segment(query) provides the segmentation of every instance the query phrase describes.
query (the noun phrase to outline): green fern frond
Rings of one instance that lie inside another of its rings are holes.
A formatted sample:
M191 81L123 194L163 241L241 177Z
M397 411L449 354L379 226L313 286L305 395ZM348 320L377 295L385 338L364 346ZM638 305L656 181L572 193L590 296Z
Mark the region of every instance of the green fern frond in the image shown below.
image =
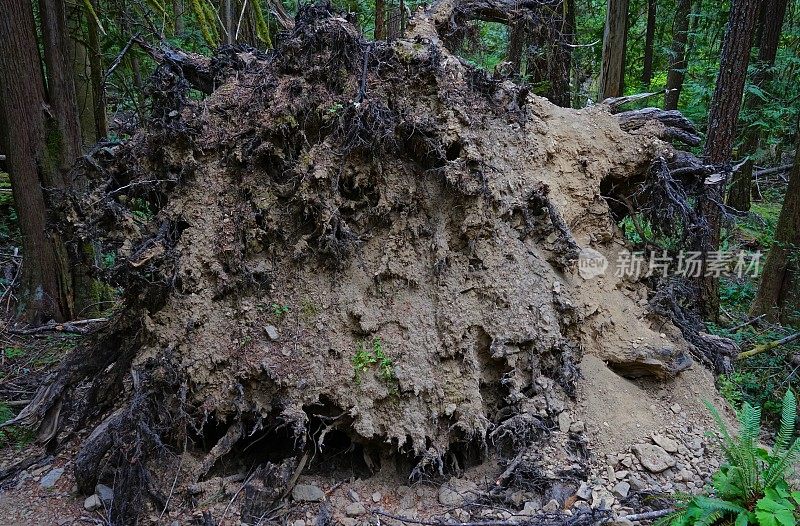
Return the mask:
M732 502L725 500L716 498L701 496L696 496L693 500L694 504L705 511L712 512L743 513L747 513L746 509Z
M773 448L773 455L781 455L789 445L794 434L797 412L797 404L795 396L790 388L784 395L782 405L781 424Z
M269 26L265 17L261 4L261 0L253 0L252 5L253 12L255 16L256 30L257 37L265 43L268 48L272 48L271 34L270 36Z
M771 463L764 477L764 483L765 487L770 487L774 485L780 480L787 477L789 471L796 462L800 456L800 438L796 438L790 447L779 457Z

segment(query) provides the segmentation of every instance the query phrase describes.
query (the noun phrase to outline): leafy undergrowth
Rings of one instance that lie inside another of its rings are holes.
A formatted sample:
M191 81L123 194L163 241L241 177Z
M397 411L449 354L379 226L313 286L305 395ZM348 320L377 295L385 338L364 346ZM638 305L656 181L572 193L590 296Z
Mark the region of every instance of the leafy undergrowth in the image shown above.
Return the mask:
M762 408L768 428L775 428L779 421L781 402L780 395L796 382L800 364L794 357L800 355L800 343L795 342L778 347L735 363L733 372L719 376L718 385L721 393L733 407L738 407L745 402ZM722 279L720 284L721 320L720 325L708 324L709 332L734 339L744 351L757 345L775 341L795 332L796 328L767 323L762 320L742 327L737 326L750 320L749 309L759 284L759 278L745 276ZM773 242L783 197L783 189L772 187L763 190L763 199L752 203L751 211L747 216L736 219L727 231L723 244L729 250L736 251L740 250L759 251L763 254L761 260L762 265Z

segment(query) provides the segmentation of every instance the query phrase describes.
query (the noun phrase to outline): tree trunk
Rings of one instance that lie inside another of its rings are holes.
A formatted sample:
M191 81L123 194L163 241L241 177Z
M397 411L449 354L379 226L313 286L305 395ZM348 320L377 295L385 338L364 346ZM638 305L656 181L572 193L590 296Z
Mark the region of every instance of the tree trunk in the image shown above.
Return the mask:
M375 0L374 34L374 40L383 40L385 37L385 0Z
M730 162L731 153L747 70L751 45L757 17L759 0L733 0L724 39L720 64L720 69L711 105L704 154L707 162L721 167ZM724 177L720 182L704 185L704 194L699 200L699 210L706 223L706 230L700 237L699 248L705 259L709 252L718 250L720 238L721 220L720 202L722 203L726 181ZM700 279L700 288L699 307L704 316L713 321L718 320L719 304L719 281L717 277L704 275Z
M174 23L175 30L176 35L182 35L185 29L183 20L184 8L183 0L172 0L172 4L173 8L175 24Z
M106 110L105 83L103 77L102 54L99 42L97 26L95 22L90 19L87 26L88 41L90 54L90 70L92 90L94 105L94 111L96 135L98 141L104 139L108 133L108 128ZM95 0L91 3L97 8Z
M83 4L78 2L67 0L66 5L67 11L68 41L69 59L73 67L73 75L78 113L80 118L81 143L84 148L97 142L98 138L95 113L95 104L93 91L89 53L87 46L87 37L84 29Z
M236 43L235 33L236 29L236 15L235 0L222 0L221 9L221 17L226 35L226 44L232 45Z
M654 40L656 25L656 14L657 4L656 0L647 0L647 20L644 49L642 79L642 83L646 90L649 89L652 80L653 68Z
M686 53L686 48L689 23L689 17L691 10L691 0L678 0L677 8L673 25L673 40L670 53L670 64L667 79L664 108L667 110L677 110L680 93L685 76L685 72L688 63Z
M507 52L507 59L511 66L512 71L518 75L522 72L522 62L523 52L526 46L527 38L527 25L525 20L521 18L509 25L509 38Z
M570 78L573 48L575 35L575 6L574 0L563 0L559 6L561 15L558 19L558 30L554 31L551 40L553 48L549 61L550 79L550 93L549 100L560 107L571 107Z
M47 121L47 147L51 156L56 159L62 172L55 181L43 181L49 185L59 187L65 184L64 174L81 154L81 136L72 67L66 59L67 41L66 20L63 0L40 0L39 4L43 38L44 60L47 72L46 80L47 92L47 99L53 112L54 122Z
M72 315L70 279L64 249L54 231L48 231L43 181L60 179L58 163L48 158L45 151L46 129L43 111L45 102L44 81L38 51L34 21L30 2L23 0L4 0L4 5L0 12L0 107L0 121L7 125L2 134L3 148L11 177L12 191L22 237L24 259L20 284L20 314L30 321L42 321L52 317L58 320L64 320Z
M602 58L602 69L600 77L600 83L599 99L602 100L609 97L617 97L622 95L622 81L624 77L624 67L625 43L627 31L628 7L628 0L608 0L604 36Z
M797 313L800 308L800 293L797 289L800 272L797 250L800 245L800 126L798 126L794 164L776 229L775 240L769 251L762 273L761 282L750 311L752 317L764 314L771 321L792 324L799 321Z
M758 60L752 83L762 88L771 82L771 69L774 65L778 47L780 34L787 7L787 0L767 0L763 8L762 24L760 36ZM744 211L750 210L752 178L734 177L728 196L728 205L736 209ZM738 157L751 156L758 149L761 138L761 129L751 126L744 129L744 137ZM763 105L762 99L752 94L747 94L744 103L749 114L754 115L759 113Z

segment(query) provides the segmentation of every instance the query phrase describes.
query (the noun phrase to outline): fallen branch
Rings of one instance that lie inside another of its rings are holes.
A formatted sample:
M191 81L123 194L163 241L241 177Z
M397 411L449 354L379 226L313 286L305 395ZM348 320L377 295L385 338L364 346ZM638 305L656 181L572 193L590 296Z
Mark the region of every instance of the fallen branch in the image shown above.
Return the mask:
M778 173L782 173L790 170L794 166L793 164L784 165L755 171L752 174L754 178L757 177L775 174Z
M664 517L669 515L675 512L676 510L672 508L666 509L627 515L623 517L619 517L628 521L635 522L654 519Z
M756 322L764 318L767 314L762 314L760 315L741 323L730 329L731 332L735 332Z
M794 341L800 338L800 332L798 332L778 340L755 346L751 350L740 353L737 357L737 360L742 360L773 349Z
M662 110L658 108L644 108L623 112L615 114L621 129L629 132L637 130L652 121L658 121L663 127L663 131L659 137L665 140L677 140L694 147L700 144L701 140L693 124L677 110Z
M5 330L11 334L20 335L29 335L49 331L79 334L86 334L90 329L84 326L95 324L108 322L108 318L96 318L92 319L77 320L59 323L53 322L40 326L23 329L17 329L9 328Z
M610 97L603 100L601 104L607 105L612 113L617 113L620 107L626 104L640 100L644 100L657 95L662 95L664 92L648 92L646 93L641 93L632 95L616 97Z

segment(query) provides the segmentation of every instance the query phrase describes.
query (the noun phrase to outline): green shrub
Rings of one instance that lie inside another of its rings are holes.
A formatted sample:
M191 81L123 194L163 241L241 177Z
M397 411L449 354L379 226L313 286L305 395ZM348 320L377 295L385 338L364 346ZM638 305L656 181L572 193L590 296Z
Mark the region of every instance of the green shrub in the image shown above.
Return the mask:
M762 526L796 526L800 504L800 491L791 491L786 479L793 473L793 465L800 457L800 439L794 436L797 408L796 399L791 391L787 391L783 399L781 426L771 450L759 445L761 427L761 409L745 402L738 414L739 432L737 436L732 436L717 410L707 403L720 431L720 443L725 462L713 476L709 495L697 495L686 501L676 513L663 519L660 523L681 526L733 524L737 526L757 525Z

